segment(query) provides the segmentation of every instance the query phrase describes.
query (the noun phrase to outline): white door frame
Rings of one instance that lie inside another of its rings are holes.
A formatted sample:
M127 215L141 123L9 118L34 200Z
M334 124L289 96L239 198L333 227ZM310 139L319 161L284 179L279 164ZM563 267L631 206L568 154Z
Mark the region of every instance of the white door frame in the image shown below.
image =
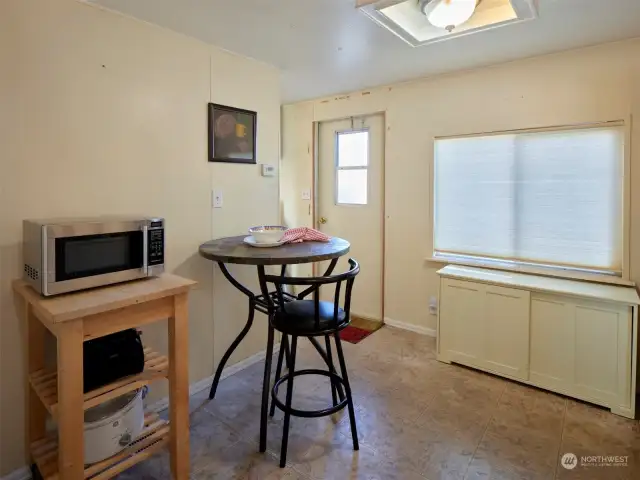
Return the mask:
M317 228L319 201L319 176L318 172L319 166L319 135L320 123L359 118L377 115L382 115L384 136L383 141L383 157L381 163L381 173L382 177L381 194L381 225L382 245L380 254L382 271L381 282L381 320L384 324L385 312L385 294L386 272L386 257L385 253L386 245L386 204L385 200L386 188L386 178L385 174L386 170L387 143L386 134L389 130L388 121L386 111L381 110L350 116L344 116L333 118L327 118L313 122L313 131L312 140L313 144L312 193L311 199L312 221L313 228ZM316 262L312 268L313 275L318 275Z

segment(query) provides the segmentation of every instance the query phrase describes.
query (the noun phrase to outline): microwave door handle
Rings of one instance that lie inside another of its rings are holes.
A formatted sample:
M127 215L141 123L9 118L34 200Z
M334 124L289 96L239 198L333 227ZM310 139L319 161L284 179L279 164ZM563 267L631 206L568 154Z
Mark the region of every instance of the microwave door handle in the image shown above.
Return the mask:
M145 276L149 275L148 274L148 226L144 225L142 228L143 234L143 260L142 271Z

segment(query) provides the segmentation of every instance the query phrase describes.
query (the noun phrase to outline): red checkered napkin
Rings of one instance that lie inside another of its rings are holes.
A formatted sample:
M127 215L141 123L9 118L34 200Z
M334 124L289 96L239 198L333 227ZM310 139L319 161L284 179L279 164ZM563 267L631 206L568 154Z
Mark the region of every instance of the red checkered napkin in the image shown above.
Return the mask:
M298 243L310 241L315 241L328 242L332 238L319 231L312 228L306 227L299 227L297 228L293 228L286 231L282 239L286 243Z

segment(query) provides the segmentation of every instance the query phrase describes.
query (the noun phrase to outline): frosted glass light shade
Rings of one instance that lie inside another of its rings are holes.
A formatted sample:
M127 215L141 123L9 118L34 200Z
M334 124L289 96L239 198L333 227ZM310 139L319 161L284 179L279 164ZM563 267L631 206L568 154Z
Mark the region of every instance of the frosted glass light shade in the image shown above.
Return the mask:
M465 23L473 14L475 10L477 2L476 0L424 0L421 4L421 9L431 24L439 28L449 29Z

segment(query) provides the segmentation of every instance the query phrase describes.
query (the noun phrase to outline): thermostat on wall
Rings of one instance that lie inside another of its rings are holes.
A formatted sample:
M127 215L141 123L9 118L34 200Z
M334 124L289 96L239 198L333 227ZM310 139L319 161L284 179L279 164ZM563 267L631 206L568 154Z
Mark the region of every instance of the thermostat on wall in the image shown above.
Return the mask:
M276 172L275 166L273 165L266 164L262 164L262 176L266 177L270 177L275 176Z

